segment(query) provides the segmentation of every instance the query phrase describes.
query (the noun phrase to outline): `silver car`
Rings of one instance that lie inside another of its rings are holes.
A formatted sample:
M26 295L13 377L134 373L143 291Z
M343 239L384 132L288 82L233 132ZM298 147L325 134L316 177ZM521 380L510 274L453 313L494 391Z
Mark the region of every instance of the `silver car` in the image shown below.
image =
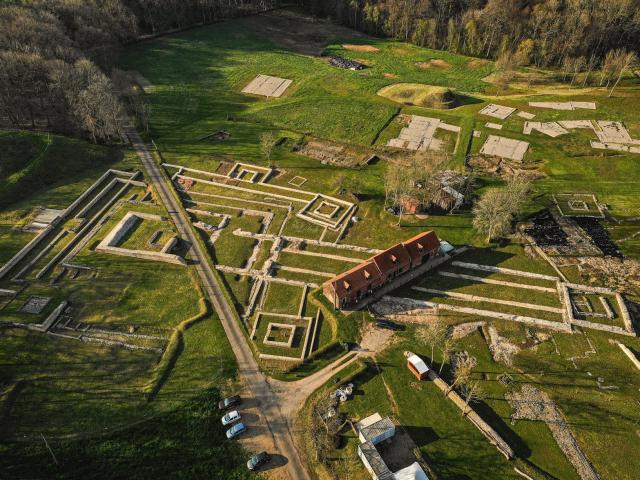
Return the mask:
M242 423L237 423L227 430L226 435L228 439L231 439L236 437L241 434L246 430L246 426Z
M221 420L222 421L222 425L225 426L229 425L241 419L241 416L237 410L233 410L224 415Z

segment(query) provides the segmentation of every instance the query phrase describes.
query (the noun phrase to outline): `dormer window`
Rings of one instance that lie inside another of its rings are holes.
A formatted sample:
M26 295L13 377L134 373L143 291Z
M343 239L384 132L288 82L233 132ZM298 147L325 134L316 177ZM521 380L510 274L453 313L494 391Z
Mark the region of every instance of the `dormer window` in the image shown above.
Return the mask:
M350 290L351 286L347 281L344 281L343 283L344 287L346 290Z
M370 275L369 271L365 270L364 272L364 276L367 280L368 279L371 277L371 273Z
M395 263L397 262L397 258L396 256L392 254L393 255L390 255L391 260L394 264Z
M422 251L424 248L422 244L421 243L417 243L417 246L418 250Z

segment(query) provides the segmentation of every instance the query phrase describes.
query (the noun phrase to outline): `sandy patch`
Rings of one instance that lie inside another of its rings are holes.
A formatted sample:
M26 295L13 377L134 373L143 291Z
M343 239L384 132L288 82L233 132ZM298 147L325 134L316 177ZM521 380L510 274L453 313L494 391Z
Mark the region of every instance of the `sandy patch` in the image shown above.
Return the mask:
M474 60L470 60L467 64L468 68L475 69L480 68L488 64L489 62L488 60L480 59L472 59Z
M416 62L416 66L423 69L429 69L431 68L444 69L452 67L449 63L441 59L433 59L427 62Z
M387 78L398 78L398 75L391 73L384 73L384 77Z
M341 45L344 49L361 52L378 52L380 49L371 45L364 45L346 44Z

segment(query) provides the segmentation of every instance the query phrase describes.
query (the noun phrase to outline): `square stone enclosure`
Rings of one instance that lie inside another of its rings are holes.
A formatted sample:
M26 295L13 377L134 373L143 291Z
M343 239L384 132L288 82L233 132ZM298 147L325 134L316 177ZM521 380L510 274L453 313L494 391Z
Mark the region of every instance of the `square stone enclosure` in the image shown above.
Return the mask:
M268 325L267 330L265 336L263 340L263 344L273 346L292 348L293 343L295 336L296 325L290 325L290 324L270 322ZM278 330L283 330L288 332L286 341L273 340L271 338L273 333Z
M296 187L301 187L307 180L306 178L298 176L296 176L291 179L288 183Z
M595 195L590 193L555 193L553 197L562 216L575 217L581 217L604 218L604 213Z
M51 297L40 296L36 295L31 295L27 300L20 309L21 312L32 314L40 314L46 307L50 301Z
M326 201L322 201L318 207L314 210L314 214L329 218L333 218L339 210L341 206L330 203Z

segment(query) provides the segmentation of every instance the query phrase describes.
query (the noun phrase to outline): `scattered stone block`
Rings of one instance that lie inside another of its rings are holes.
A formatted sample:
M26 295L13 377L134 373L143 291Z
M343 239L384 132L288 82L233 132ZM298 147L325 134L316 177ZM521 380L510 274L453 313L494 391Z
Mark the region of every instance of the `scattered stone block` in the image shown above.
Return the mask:
M245 87L241 92L244 93L276 98L281 96L291 84L292 80L260 74Z
M50 297L35 295L31 295L19 310L24 313L34 314L36 315L41 313L46 307L52 298Z
M593 125L591 120L566 120L557 122L564 128L567 129L593 129Z
M516 115L527 120L531 120L531 119L535 118L535 114L523 111L519 111Z
M497 129L495 130L500 130L504 127L500 124L489 122L488 121L485 125L486 128Z
M523 133L528 135L534 130L538 131L551 137L555 138L561 135L569 133L569 132L556 122L531 122L527 121L524 126Z
M479 111L479 114L489 116L503 120L506 120L512 113L516 111L515 108L494 104L489 104Z
M487 155L500 157L518 161L522 161L529 146L528 142L521 141L498 136L490 135L480 151L480 153Z
M458 133L460 132L460 127L444 123L439 119L435 118L412 115L408 126L402 129L398 138L395 138L388 141L387 146L411 150L427 151L428 150L441 151L444 145L444 141L434 138L437 129L441 129Z
M567 110L569 111L579 109L585 109L596 110L596 106L595 102L529 102L529 106L538 108L542 108L558 110Z

